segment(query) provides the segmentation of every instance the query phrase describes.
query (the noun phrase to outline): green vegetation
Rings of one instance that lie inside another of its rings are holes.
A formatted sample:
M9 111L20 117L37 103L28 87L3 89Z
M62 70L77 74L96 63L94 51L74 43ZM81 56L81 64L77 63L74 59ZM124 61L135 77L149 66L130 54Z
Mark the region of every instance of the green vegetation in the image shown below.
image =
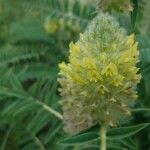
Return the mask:
M69 48L69 42L79 39L79 33L83 33L87 25L97 14L101 10L107 11L117 17L122 27L126 29L128 33L134 33L137 41L139 42L140 60L138 64L142 78L137 87L139 98L131 108L132 116L120 122L119 126L115 128L109 128L107 132L107 138L108 150L148 150L150 147L149 143L150 139L150 130L149 126L150 120L150 37L150 17L149 13L150 5L150 1L146 0L131 0L130 4L128 0L124 0L128 3L128 7L120 6L117 0L112 4L111 1L103 3L103 0L97 6L98 0L12 0L0 0L0 150L95 150L99 149L99 135L97 134L100 127L97 124L73 136L68 135L63 129L64 125L62 119L61 98L59 95L58 89L60 86L57 81L58 71L59 73L58 64L63 61L68 62ZM133 6L133 11L131 12Z

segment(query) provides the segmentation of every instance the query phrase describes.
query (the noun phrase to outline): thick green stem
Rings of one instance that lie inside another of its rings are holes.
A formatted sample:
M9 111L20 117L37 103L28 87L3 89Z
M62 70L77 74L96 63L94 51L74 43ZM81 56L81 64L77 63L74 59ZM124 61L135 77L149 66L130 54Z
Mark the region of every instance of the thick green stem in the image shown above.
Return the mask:
M106 150L106 133L107 127L104 125L101 126L100 135L100 139L101 143L100 146L100 150Z

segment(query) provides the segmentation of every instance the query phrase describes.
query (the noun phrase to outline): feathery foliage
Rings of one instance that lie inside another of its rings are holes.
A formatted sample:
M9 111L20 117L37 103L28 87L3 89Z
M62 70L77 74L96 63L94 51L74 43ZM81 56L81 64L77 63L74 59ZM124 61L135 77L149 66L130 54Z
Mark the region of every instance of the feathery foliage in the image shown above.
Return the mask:
M60 97L58 91L59 85L57 82L58 64L62 61L67 61L68 51L68 46L71 41L76 41L79 37L79 33L83 33L90 20L94 18L97 12L96 7L98 0L92 1L92 2L84 0L35 0L0 0L0 149L3 150L60 150L70 150L99 149L99 142L97 132L99 124L80 132L72 138L66 139L68 136L63 130L62 113L60 103ZM124 148L129 149L148 149L150 131L146 123L150 121L150 116L149 109L150 105L149 100L150 96L149 91L150 67L149 69L150 59L150 41L150 35L148 35L149 27L148 19L149 1L141 0L139 4L138 15L135 24L135 35L138 42L139 40L140 60L138 66L142 75L142 79L137 88L139 92L139 99L133 107L133 116L126 121L121 122L119 127L115 129L109 128L107 137L110 135L115 138L108 138L108 149L120 150ZM126 17L124 22L121 22L122 26L126 26ZM132 135L143 129L144 130L134 136ZM130 127L124 128L125 125ZM117 137L121 138L118 141ZM133 137L126 137L130 135Z

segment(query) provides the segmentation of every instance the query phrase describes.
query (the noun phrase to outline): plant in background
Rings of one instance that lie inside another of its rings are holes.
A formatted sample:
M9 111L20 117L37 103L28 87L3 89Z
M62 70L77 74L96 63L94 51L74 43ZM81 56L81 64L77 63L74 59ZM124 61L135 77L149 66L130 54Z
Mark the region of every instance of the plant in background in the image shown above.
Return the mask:
M58 27L58 22L54 20L52 20L48 18L47 17L44 23L44 28L46 32L46 33L51 34L56 33L58 31L59 25Z
M74 44L72 41L69 46L70 48L69 64L62 63L58 66L61 68L59 81L62 87L60 90L62 98L63 98L62 103L64 120L65 126L65 130L73 134L78 132L98 122L101 126L100 137L101 135L101 150L106 150L106 130L108 126L116 126L118 122L121 118L130 114L130 110L128 106L134 101L137 97L135 90L136 85L140 80L140 75L138 72L139 68L136 67L136 63L138 62L138 57L139 53L137 49L137 43L134 38L134 35L132 34L128 36L123 28L122 29L114 18L107 14L100 13L90 24L84 34L80 34L80 39Z
M70 41L77 38L79 25L82 30L90 19L89 14L93 11L93 7L82 3L78 0L43 0L38 1L30 0L32 1L20 0L0 0L0 79L0 150L8 149L17 150L15 149L26 150L48 149L57 150L64 150L63 146L60 146L56 144L59 139L65 136L62 129L62 123L58 120L62 117L56 111L60 112L60 107L58 103L59 99L57 92L57 81L56 81L58 69L58 63L66 58L67 50L67 46ZM51 115L52 111L55 115Z
M100 0L98 4L98 7L97 8L104 11L110 11L110 12L114 10L118 12L122 12L127 11L129 12L133 10L133 8L130 0Z

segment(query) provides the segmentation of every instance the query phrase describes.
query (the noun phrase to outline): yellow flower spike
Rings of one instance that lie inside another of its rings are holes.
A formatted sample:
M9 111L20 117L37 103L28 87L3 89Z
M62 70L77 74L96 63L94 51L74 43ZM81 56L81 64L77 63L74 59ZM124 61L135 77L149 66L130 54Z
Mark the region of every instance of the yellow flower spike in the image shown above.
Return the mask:
M134 44L130 49L131 51L131 56L133 57L134 55L134 57L138 56L137 50L138 44L137 42L135 43Z
M89 69L96 69L96 65L94 60L91 58L83 58L83 62L86 68Z
M96 70L91 70L88 72L87 73L91 82L93 81L96 82L99 80L101 80L101 77Z
M73 81L76 82L81 85L84 84L85 84L85 80L84 80L79 76L75 74L73 74L70 76Z
M78 43L75 43L75 45L72 41L69 45L70 50L70 54L73 55L79 52L80 51L80 47L79 47Z
M117 87L118 87L118 86L123 84L123 79L125 78L121 75L117 75L112 81L112 84Z
M138 59L138 55L137 44L134 37L134 33L128 36L123 28L121 28L114 18L107 14L100 13L89 25L84 33L80 35L80 39L74 44L72 41L69 46L70 51L68 64L63 63L59 65L60 69L60 75L58 80L61 86L60 95L62 95L62 103L63 115L67 120L64 119L65 129L72 134L76 133L96 123L104 124L107 126L116 126L120 119L121 119L127 115L129 111L129 104L136 99L135 85L140 81L141 76L138 72L136 65ZM124 102L127 106L119 105Z
M89 79L90 78L91 83L92 82L97 82L98 80L94 74L90 73L89 77L90 75Z
M119 74L118 73L117 66L113 63L111 63L105 67L102 71L102 75L106 74L105 75L107 76L111 76Z
M65 71L67 66L65 66L67 65L63 62L59 64L59 68L63 71Z
M101 85L98 87L98 92L101 94L105 94L103 93L108 92L108 90L105 86Z
M132 46L134 44L135 40L134 41L135 37L134 34L132 34L128 36L127 44L130 46Z

